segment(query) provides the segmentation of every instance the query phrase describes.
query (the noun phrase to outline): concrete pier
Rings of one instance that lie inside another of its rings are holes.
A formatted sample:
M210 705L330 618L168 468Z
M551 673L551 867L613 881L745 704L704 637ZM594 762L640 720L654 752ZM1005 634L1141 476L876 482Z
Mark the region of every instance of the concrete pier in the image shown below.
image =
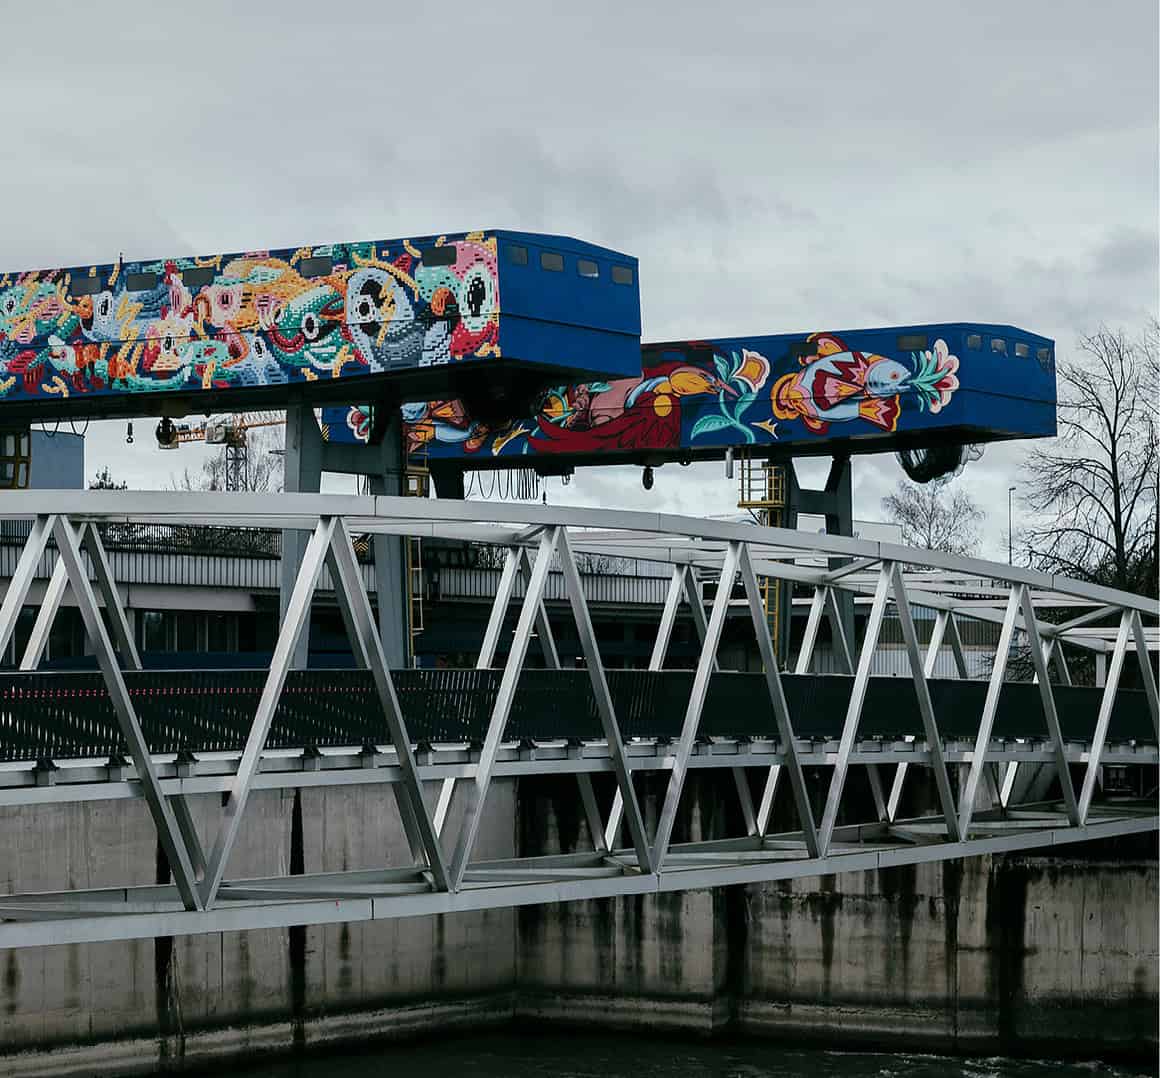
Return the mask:
M1069 847L1062 856L1010 855L754 886L381 922L12 951L0 954L0 1071L9 1075L121 1074L237 1060L260 1053L517 1021L584 1023L712 1034L726 1029L771 1037L952 1052L1155 1057L1158 941L1155 837L1105 850ZM410 859L390 792L384 786L255 793L228 873L233 877L391 866ZM100 886L113 880L153 884L166 875L148 814L141 803L123 801L0 810L0 829L17 840L0 851L0 887L9 892ZM561 778L498 782L476 856L496 857L583 848L588 840L571 791L556 793ZM735 824L727 776L706 776L692 784L678 840L719 835ZM216 796L192 801L204 837L220 808ZM454 837L462 807L453 802L444 842ZM656 813L657 791L642 785L650 815Z

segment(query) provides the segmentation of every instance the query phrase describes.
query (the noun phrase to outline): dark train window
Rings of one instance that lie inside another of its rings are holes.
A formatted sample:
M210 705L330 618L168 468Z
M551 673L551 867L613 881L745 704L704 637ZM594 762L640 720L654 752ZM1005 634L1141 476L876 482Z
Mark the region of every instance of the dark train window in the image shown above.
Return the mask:
M902 334L897 337L897 349L900 351L925 351L929 346L929 338L924 334Z
M564 259L562 255L556 252L546 251L540 252L540 264L542 269L554 272L561 272L564 268Z
M634 273L631 267L619 265L613 265L611 271L611 278L614 284L631 285L634 283Z
M421 248L421 257L424 264L429 267L454 265L457 259L457 250L453 244L446 244L441 246Z
M507 245L507 254L509 262L515 265L527 266L528 262L528 250L524 245Z
M159 277L158 272L150 271L126 273L126 290L133 292L139 292L153 290L157 285Z
M325 276L331 273L333 268L333 259L328 255L305 257L299 262L299 271L303 277L318 277Z
M977 350L981 349L982 343L982 338L980 334L968 334L966 337L966 345L968 349Z
M1030 355L1030 349L1028 344L1021 342L1016 342L1014 346L1015 356L1022 358L1028 358Z
M995 338L991 338L991 352L996 353L1007 355L1007 347L1005 339Z
M70 287L70 295L77 297L96 294L102 290L102 283L101 278L93 276L87 276L85 277L75 277L71 280Z
M598 264L592 260L584 259L578 259L577 264L577 271L580 276L590 278L599 278L599 273Z
M1049 348L1039 348L1037 351L1037 360L1041 363L1049 363L1051 359L1051 352Z
M792 342L788 347L789 356L793 359L800 359L803 357L816 357L817 353L817 342L807 341L805 342Z
M212 284L215 274L212 267L195 267L182 270L181 275L183 283L189 288L197 288Z

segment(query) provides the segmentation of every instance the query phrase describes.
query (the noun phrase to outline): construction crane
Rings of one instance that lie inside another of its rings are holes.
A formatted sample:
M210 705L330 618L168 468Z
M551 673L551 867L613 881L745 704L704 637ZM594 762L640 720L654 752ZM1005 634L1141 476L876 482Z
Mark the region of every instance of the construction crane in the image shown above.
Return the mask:
M212 416L200 424L174 423L171 419L163 418L155 429L159 448L169 450L176 449L184 443L201 442L207 445L222 445L225 453L225 491L240 491L245 489L249 470L248 431L257 428L285 425L285 414L253 413L236 415Z

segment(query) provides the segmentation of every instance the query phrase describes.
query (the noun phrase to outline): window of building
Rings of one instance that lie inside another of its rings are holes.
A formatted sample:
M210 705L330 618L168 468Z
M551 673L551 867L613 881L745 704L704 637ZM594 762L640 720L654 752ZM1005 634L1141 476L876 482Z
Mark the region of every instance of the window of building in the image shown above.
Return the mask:
M458 255L457 249L452 243L438 246L421 248L421 257L424 265L431 267L455 265Z
M508 261L515 265L526 266L528 263L528 250L526 246L511 244L506 247Z
M158 273L154 271L143 271L127 273L125 279L127 290L133 292L150 291L156 287L159 279Z
M929 346L929 338L924 334L902 334L897 337L897 349L900 351L925 351Z
M982 346L982 338L980 334L968 334L966 337L966 348L973 350L979 350Z
M76 297L96 294L102 290L102 281L100 277L95 276L73 277L70 283L70 295Z
M598 264L594 261L586 259L578 259L577 264L577 271L580 276L588 278L599 278L599 269Z
M632 285L634 282L634 272L632 267L620 265L613 265L611 271L611 278L613 283L623 285Z
M333 261L330 255L321 255L304 258L299 262L299 271L302 276L310 278L329 275L333 268Z
M1005 340L1000 338L991 338L991 352L1006 355L1007 353L1007 345Z
M212 267L190 267L181 271L182 282L190 289L200 288L208 285L213 282L215 274Z
M549 251L542 251L540 254L540 264L542 269L553 272L562 272L564 268L564 259L561 253Z
M1051 350L1048 348L1039 348L1037 351L1037 360L1041 363L1050 363L1051 359Z
M1030 355L1030 348L1028 344L1021 342L1016 342L1014 346L1015 356L1022 358L1028 358Z

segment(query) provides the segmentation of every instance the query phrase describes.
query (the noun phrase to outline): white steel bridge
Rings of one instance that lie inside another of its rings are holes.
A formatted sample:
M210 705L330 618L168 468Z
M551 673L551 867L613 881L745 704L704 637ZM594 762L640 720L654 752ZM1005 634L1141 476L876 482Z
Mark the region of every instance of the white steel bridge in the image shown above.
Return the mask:
M0 896L0 948L354 921L759 882L1088 841L1160 829L1156 802L1112 797L1100 789L1103 769L1113 764L1153 768L1157 765L1156 601L1029 570L874 542L659 514L385 497L94 492L5 494L0 519L31 523L0 608L0 654L8 646L36 576L49 578L18 672L0 673L0 829L21 827L20 809L50 804L145 799L174 882ZM301 530L309 535L268 670L143 671L100 530L117 523ZM351 538L367 533L467 540L502 547L507 555L474 670L389 670ZM356 871L235 880L225 873L251 795L258 790L378 784L393 793L413 864ZM580 552L670 564L671 581L646 672L604 669L576 559ZM494 780L549 775L576 799L587 823L588 849L578 853L484 861L473 856ZM697 769L722 769L734 787L743 830L715 841L673 842L688 777ZM292 668L318 587L334 589L358 669L327 672ZM791 670L778 670L762 598L762 577L791 581L811 598L805 637ZM38 670L52 621L70 588L99 663L99 673ZM719 670L716 655L730 603L747 607L763 668L758 674ZM562 574L583 663L563 668L543 601L550 570ZM883 618L892 613L900 624L912 677L907 681L870 676ZM967 618L1000 627L989 676L970 680L958 627ZM687 605L702 644L694 670L666 669L666 652L682 606ZM861 643L846 639L837 597L846 591L870 604ZM1063 645L1097 656L1102 686L1074 685ZM847 673L815 676L810 667L824 623ZM930 813L902 819L903 792L919 778L936 791ZM665 793L650 827L634 775L660 774ZM853 817L847 778L864 768L873 810ZM222 800L209 834L200 831L189 802L208 794ZM770 824L778 790L789 791L796 829L775 833ZM1035 674L1031 681L1007 681L1010 654L1021 649ZM944 647L955 657L958 680L931 676ZM812 804L805 770L824 769L825 797ZM923 649L913 615L918 606L934 617L929 643ZM506 658L499 660L509 607L518 611ZM1137 669L1137 689L1121 688L1126 663ZM453 796L464 805L461 823L451 828ZM718 581L707 610L700 583Z

